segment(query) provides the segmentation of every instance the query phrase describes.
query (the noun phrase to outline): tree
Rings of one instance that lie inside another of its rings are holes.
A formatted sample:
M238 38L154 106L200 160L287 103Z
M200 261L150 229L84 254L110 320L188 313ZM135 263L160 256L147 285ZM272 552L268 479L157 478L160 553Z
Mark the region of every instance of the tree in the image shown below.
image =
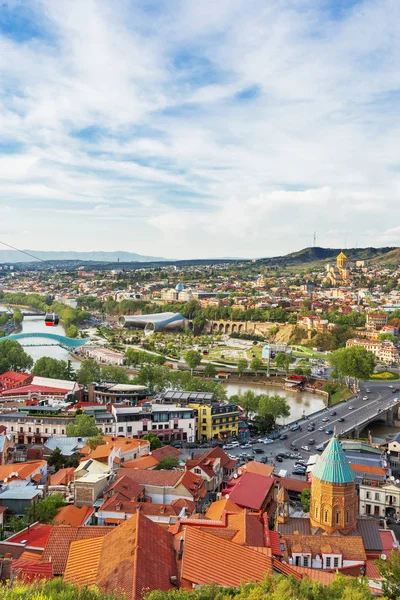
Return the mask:
M90 383L99 381L101 377L101 373L100 368L96 361L92 358L88 358L82 362L81 366L77 373L77 379L79 384L87 385Z
M124 358L127 365L137 366L139 363L139 351L135 349L131 348L128 348L125 353Z
M47 461L49 466L54 466L56 471L60 469L64 466L65 458L62 454L60 448L56 447L49 457Z
M15 324L15 325L19 325L22 323L23 319L23 315L20 309L16 308L14 311L13 316L13 320Z
M110 381L118 383L126 384L130 382L129 376L127 372L121 367L113 366L108 366L101 369L101 377L103 381Z
M215 365L214 365L211 363L207 363L204 370L205 375L206 375L210 377L214 377L216 375L217 371Z
M49 357L41 357L36 361L32 372L34 375L51 378L58 379L70 379L70 374L67 362L63 360L60 360Z
M365 380L370 378L373 373L375 364L375 359L373 353L368 351L363 346L349 346L351 347L341 348L335 351L330 355L329 359L333 369L333 376L338 379L347 378L349 384L350 378L354 378L356 389L358 386L358 380Z
M70 338L77 338L79 334L79 329L75 325L71 325L67 330L66 332L66 336Z
M193 375L193 370L199 366L201 362L202 358L201 354L198 352L194 350L190 350L185 353L185 354L184 358L191 370L191 374Z
M248 363L249 364L247 360L242 358L243 359L239 359L237 363L237 370L239 377L241 377L248 367Z
M397 337L389 333L382 333L378 336L380 341L389 341L393 343L397 343L398 339Z
M179 465L179 461L176 457L170 456L165 456L165 457L161 459L157 467L158 470L171 470L178 467Z
M258 375L258 370L262 368L263 364L261 359L256 357L254 358L253 358L251 362L250 367L256 374L257 377Z
M86 442L91 451L95 450L98 446L103 445L106 443L101 433L99 435L87 439Z
M41 523L51 523L57 514L60 508L66 504L61 495L57 494L50 495L38 502L29 505L24 511L24 516L28 521L30 523L37 521Z
M379 572L383 580L383 591L386 598L396 600L400 597L400 553L397 551L392 551L390 556L384 560L381 558L377 561Z
M9 339L6 339L0 342L0 374L9 370L20 371L25 371L33 366L33 359L24 351L22 346L17 341Z
M96 437L102 434L100 430L95 423L95 417L90 416L84 413L77 415L73 423L68 423L66 427L66 433L67 437Z
M162 443L160 439L152 433L149 433L144 436L141 438L150 442L150 451L152 451L162 446Z
M276 356L275 361L277 368L281 370L284 370L287 375L289 369L290 363L290 358L286 353L282 352L278 352Z
M304 509L304 511L308 513L310 510L310 502L311 494L310 489L305 488L301 493L299 497L300 500L303 505Z

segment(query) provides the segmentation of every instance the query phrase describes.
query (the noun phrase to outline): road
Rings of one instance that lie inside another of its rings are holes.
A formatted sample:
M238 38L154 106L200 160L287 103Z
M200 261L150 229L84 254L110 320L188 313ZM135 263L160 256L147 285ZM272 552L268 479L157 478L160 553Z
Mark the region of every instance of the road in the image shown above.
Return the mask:
M346 433L351 431L367 417L372 416L384 411L395 403L395 399L400 398L400 392L392 393L397 386L397 382L369 382L361 383L359 393L354 397L332 408L311 415L306 419L299 421L302 431L290 431L291 423L280 429L289 436L286 440L276 440L270 444L257 443L246 449L238 448L227 450L228 454L239 458L240 454L245 453L257 460L267 458L269 464L288 471L288 476L304 480L302 476L292 475L295 459L285 459L281 462L274 462L274 457L281 452L291 452L292 443L299 449L295 452L300 454L306 462L311 455L316 453L315 447L320 444L325 443L330 439L331 435L325 432L334 428L339 434L343 429ZM206 452L209 448L201 448L193 450L182 450L184 458L189 457L192 453L196 454ZM308 432L307 427L310 423L315 423L315 428L314 432ZM253 452L254 447L261 449L264 453L258 454ZM315 440L315 444L309 445L309 439ZM301 446L309 446L308 451L303 450ZM338 421L341 417L346 419L342 422ZM363 400L363 396L368 396L368 400ZM331 416L332 412L336 412L335 416ZM354 410L348 410L351 405ZM394 385L393 389L389 385ZM319 428L324 428L320 432Z

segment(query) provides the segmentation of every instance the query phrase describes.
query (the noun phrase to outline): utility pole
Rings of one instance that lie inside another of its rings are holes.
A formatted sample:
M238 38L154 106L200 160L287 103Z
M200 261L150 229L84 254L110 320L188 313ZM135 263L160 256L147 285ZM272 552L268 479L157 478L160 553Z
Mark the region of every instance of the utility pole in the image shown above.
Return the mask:
M316 247L316 231L314 231L313 240L313 246Z

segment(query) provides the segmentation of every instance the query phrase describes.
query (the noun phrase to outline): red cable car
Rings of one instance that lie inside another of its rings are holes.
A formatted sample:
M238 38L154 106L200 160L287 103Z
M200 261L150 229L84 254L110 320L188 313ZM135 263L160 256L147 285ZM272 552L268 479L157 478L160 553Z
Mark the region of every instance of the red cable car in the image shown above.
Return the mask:
M58 325L59 321L59 317L57 313L47 313L45 316L45 325L48 326L54 326Z

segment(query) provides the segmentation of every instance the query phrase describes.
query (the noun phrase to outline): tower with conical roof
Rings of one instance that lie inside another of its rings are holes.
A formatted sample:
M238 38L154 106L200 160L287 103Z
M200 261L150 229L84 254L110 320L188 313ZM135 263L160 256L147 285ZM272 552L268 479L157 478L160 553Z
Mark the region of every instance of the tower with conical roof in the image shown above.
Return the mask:
M339 441L334 434L319 460L312 473L310 513L311 527L321 528L330 534L337 532L348 533L355 527L357 518L357 508L358 504L355 483L355 475L343 451Z
M338 269L344 269L346 266L347 258L345 254L344 254L342 250L337 257L336 260L336 262Z

